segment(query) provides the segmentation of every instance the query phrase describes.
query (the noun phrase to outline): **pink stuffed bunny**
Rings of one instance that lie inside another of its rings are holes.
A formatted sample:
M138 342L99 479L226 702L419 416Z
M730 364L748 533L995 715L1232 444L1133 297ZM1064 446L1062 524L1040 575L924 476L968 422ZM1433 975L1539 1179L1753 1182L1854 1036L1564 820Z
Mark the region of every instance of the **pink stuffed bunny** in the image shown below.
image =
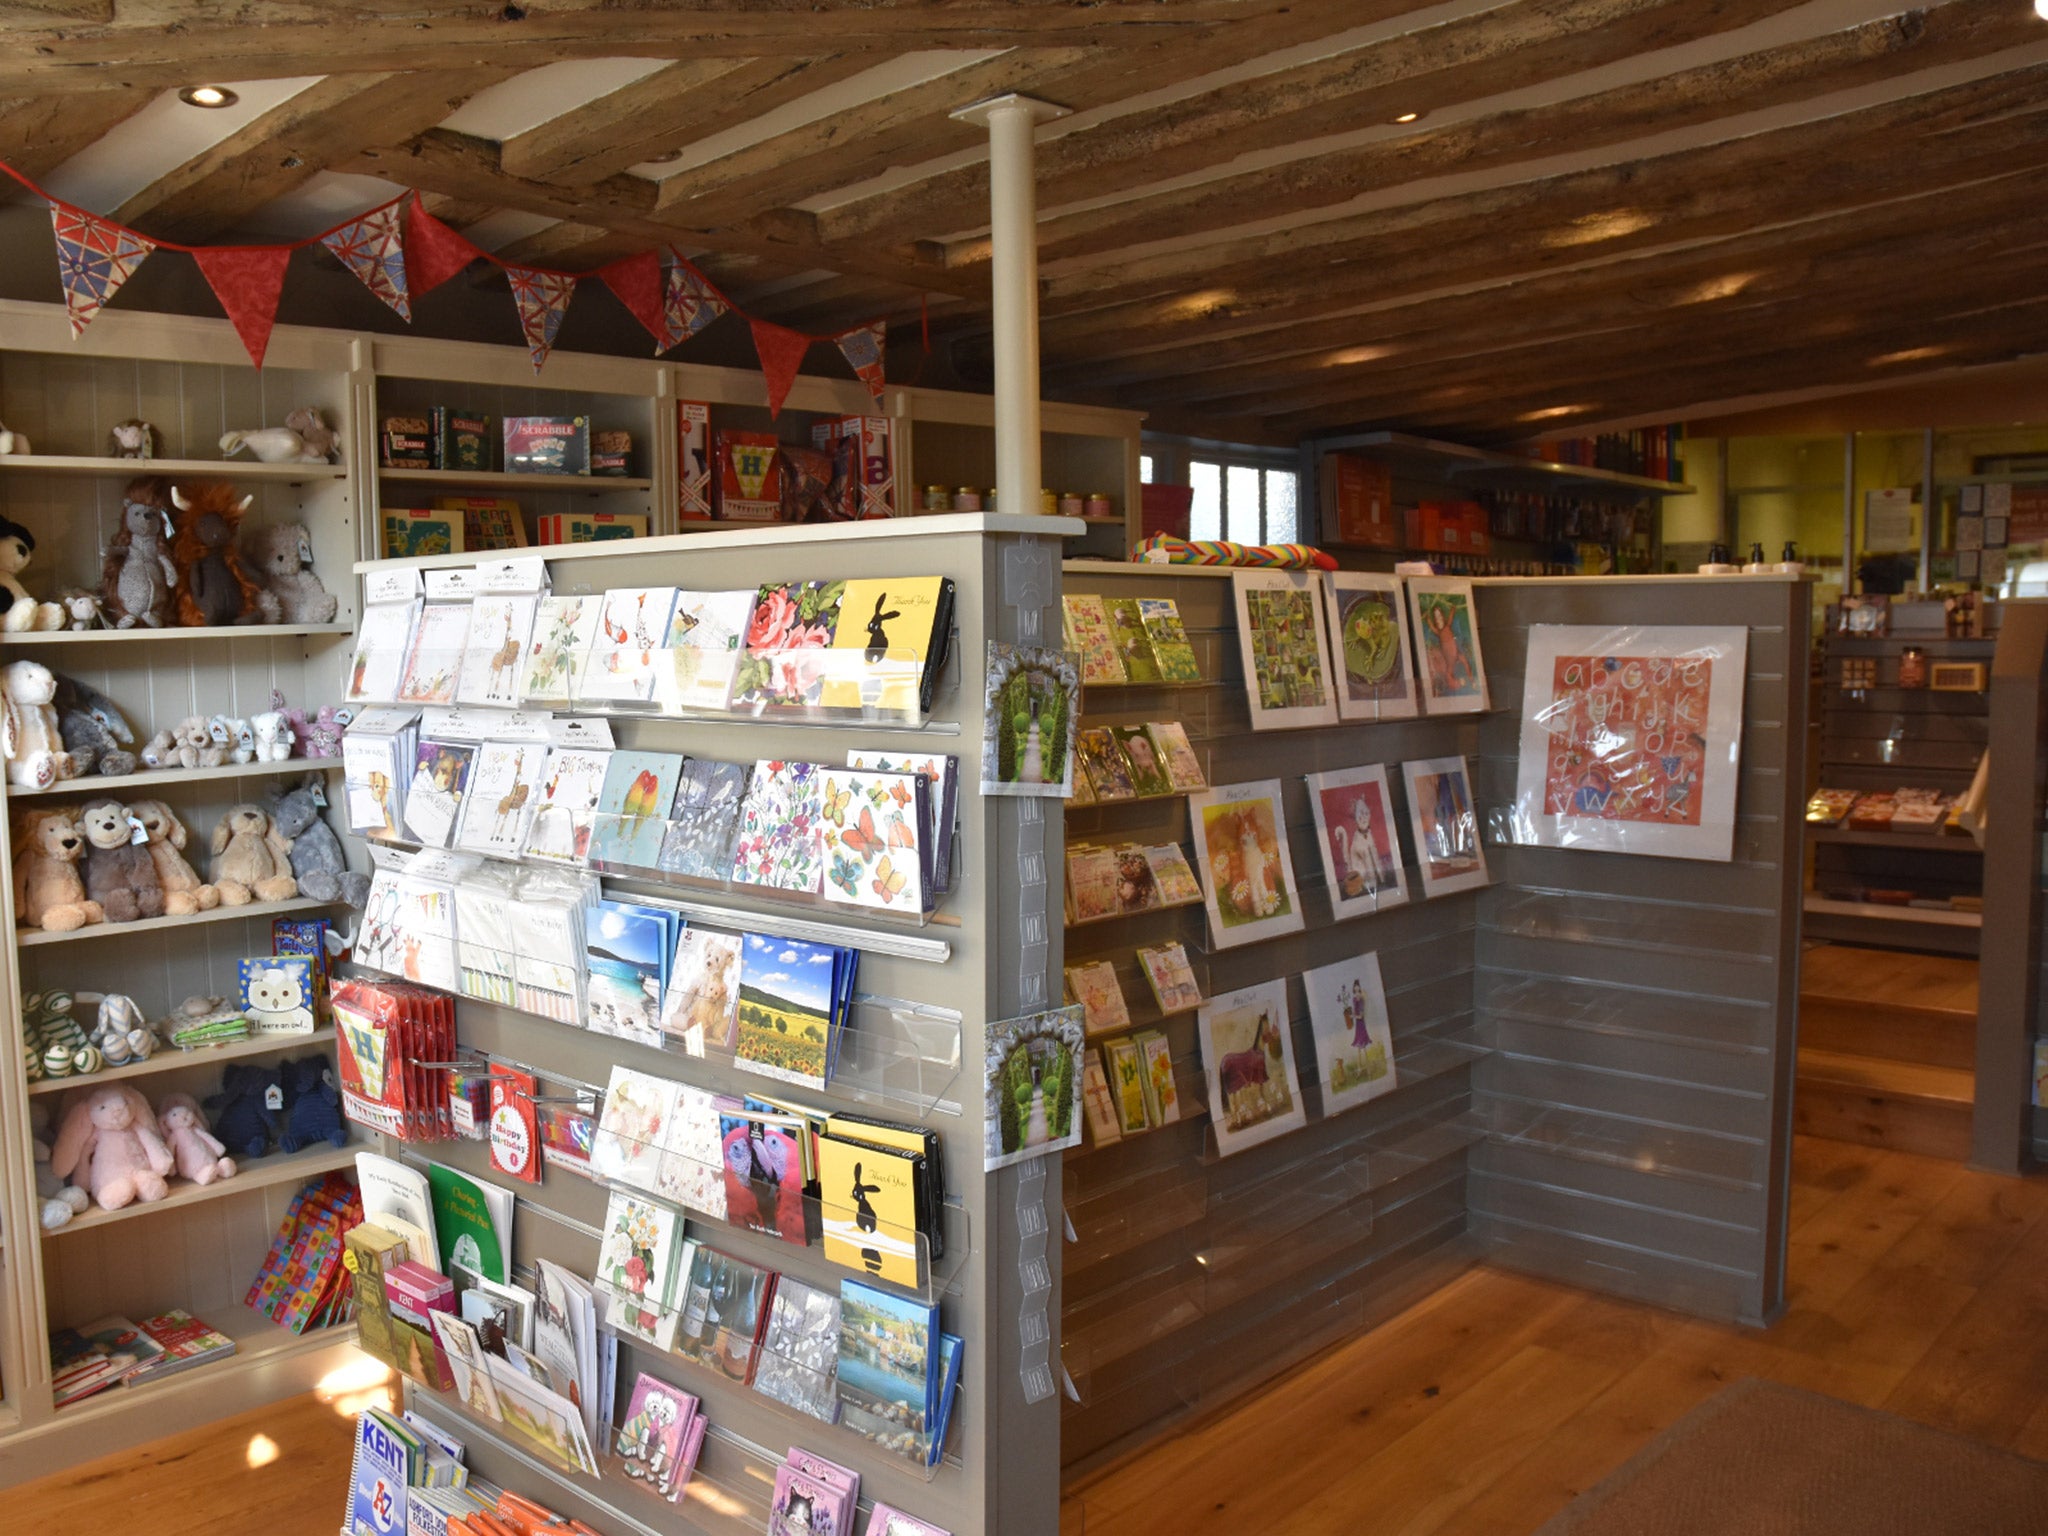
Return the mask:
M146 1099L132 1088L106 1084L89 1092L68 1106L52 1157L52 1171L88 1191L102 1208L113 1211L136 1201L149 1202L163 1199L168 1191L166 1180L176 1166Z
M177 1174L200 1185L235 1176L236 1164L225 1153L225 1146L211 1134L197 1101L187 1093L172 1093L164 1096L157 1106L156 1115L175 1162Z

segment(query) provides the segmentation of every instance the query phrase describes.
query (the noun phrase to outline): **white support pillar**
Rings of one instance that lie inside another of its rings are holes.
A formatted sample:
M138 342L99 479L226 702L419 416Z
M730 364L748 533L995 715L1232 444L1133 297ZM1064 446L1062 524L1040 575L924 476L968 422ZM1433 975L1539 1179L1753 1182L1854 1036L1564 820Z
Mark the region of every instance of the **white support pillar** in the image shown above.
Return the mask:
M991 261L997 509L1007 513L1038 512L1043 482L1040 433L1037 234L1034 135L1038 124L1067 114L1067 109L1012 93L955 111L953 118L987 127L990 138Z

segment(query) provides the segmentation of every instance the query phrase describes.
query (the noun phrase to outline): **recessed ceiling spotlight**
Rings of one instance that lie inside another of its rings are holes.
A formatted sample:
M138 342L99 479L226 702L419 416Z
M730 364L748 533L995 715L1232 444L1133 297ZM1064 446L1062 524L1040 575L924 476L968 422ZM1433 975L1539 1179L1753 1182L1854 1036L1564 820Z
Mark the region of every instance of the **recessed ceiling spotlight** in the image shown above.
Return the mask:
M1952 349L1946 346L1931 345L1901 350L1872 357L1868 365L1874 367L1893 364L1928 360L1943 355Z
M1651 226L1656 221L1650 214L1634 209L1618 209L1607 212L1585 215L1573 220L1566 226L1546 232L1542 238L1544 244L1553 248L1566 248L1626 237Z
M2035 9L2038 16L2045 20L2048 20L2048 0L2035 0Z
M1593 405L1585 404L1556 406L1534 410L1523 414L1517 419L1522 422L1529 423L1560 418L1576 414L1582 414L1597 408Z
M1417 121L1421 115L1418 111L1409 111L1393 117L1392 122L1398 125L1404 125ZM2040 0L2044 4L2048 4L2048 0Z
M209 109L219 109L234 105L239 99L237 93L223 86L211 85L196 85L179 90L179 99L188 105Z
M1366 345L1343 349L1327 354L1321 361L1320 366L1328 367L1349 366L1378 360L1391 356L1396 349L1383 345Z

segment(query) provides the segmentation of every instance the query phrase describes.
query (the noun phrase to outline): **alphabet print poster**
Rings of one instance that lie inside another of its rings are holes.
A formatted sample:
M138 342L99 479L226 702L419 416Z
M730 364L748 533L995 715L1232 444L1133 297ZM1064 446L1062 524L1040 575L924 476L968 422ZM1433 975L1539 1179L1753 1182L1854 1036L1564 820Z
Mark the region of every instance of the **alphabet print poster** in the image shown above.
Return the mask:
M1213 940L1218 948L1232 947L1302 930L1304 925L1286 837L1281 781L1274 779L1213 788L1190 798L1190 813L1195 823L1197 851Z
M1297 1077L1285 979L1275 979L1231 992L1204 1005L1198 1015L1200 1045L1208 1083L1209 1106L1219 1154L1225 1157L1305 1126L1306 1118Z
M1376 764L1306 776L1324 875L1334 917L1340 920L1408 902L1409 894L1385 767Z
M1445 577L1410 577L1407 581L1425 710L1428 714L1475 713L1486 711L1490 705L1470 580Z
M1328 572L1323 575L1337 703L1342 719L1387 720L1414 717L1419 707L1411 657L1401 577L1367 572Z
M1530 628L1517 791L1517 815L1525 839L1540 845L1722 861L1731 860L1748 634L1744 628L1660 626L1624 628L1535 625Z

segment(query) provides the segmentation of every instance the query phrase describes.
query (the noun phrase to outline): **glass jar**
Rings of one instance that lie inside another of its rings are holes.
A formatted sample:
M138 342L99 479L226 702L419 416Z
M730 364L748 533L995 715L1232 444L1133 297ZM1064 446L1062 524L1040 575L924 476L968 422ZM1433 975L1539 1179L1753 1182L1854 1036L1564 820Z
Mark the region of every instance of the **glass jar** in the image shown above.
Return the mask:
M1084 507L1084 515L1090 518L1106 519L1114 515L1112 501L1108 494L1100 492L1089 492L1085 500Z
M1058 496L1057 512L1062 516L1081 517L1084 513L1085 499L1080 493L1064 492Z
M1903 689L1918 689L1927 687L1928 678L1926 654L1923 648L1918 646L1906 646L1902 652L1898 666L1898 686Z
M923 509L929 513L938 513L949 512L952 508L952 492L944 485L930 485L925 488L923 498Z
M964 486L957 489L952 493L951 510L955 512L978 512L983 510L984 501L982 492L978 489Z

